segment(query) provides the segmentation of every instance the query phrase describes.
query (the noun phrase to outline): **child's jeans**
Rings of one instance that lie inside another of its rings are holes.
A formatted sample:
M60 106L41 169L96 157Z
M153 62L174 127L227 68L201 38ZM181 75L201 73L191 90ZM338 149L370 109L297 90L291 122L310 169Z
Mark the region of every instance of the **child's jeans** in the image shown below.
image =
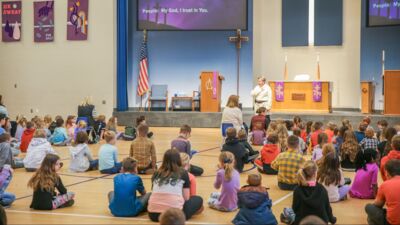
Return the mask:
M122 165L122 163L115 163L115 166L111 168L102 170L101 169L100 173L105 174L115 174L120 172Z
M14 194L6 192L2 192L4 193L0 194L0 203L1 205L6 207L9 206L15 201L16 197Z
M95 170L99 169L98 168L98 164L100 162L97 160L93 160L89 161L89 167L88 171Z

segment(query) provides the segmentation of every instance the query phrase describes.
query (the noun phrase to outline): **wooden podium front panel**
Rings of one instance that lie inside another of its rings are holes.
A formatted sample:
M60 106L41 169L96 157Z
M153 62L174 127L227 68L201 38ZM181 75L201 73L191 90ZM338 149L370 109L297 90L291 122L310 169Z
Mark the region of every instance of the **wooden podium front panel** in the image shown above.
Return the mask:
M284 100L281 102L276 101L275 92L275 82L270 80L269 84L272 90L273 99L272 100L272 112L322 112L329 113L332 111L331 106L332 98L330 90L330 83L322 81L322 98L321 102L313 102L313 89L312 82L307 82L285 81L284 84Z
M221 91L222 87L221 83L221 76L220 78L218 71L217 73L217 77L216 81L217 83L216 87L213 87L214 72L202 72L200 76L201 82L201 97L200 104L201 104L200 108L201 112L220 112L221 110ZM213 88L216 88L216 98L214 97L213 92Z
M369 81L362 81L361 84L361 112L365 114L371 114L373 109L374 99L374 93L375 95L374 87L373 83Z
M399 102L400 94L400 70L394 71L396 70L387 70L386 72L385 70L384 83L384 114L391 115L400 115L400 106Z

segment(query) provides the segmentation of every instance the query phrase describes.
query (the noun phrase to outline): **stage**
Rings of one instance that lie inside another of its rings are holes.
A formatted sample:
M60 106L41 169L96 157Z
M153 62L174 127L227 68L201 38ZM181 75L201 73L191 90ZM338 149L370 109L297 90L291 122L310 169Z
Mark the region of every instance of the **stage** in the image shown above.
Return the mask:
M194 128L216 128L220 126L222 113L206 113L186 111L171 111L167 112L163 111L130 111L120 112L114 111L114 116L117 116L119 125L124 126L130 126L134 125L137 117L144 115L149 125L153 127L179 127L184 124L187 124ZM359 112L343 111L334 111L331 113L301 113L297 112L289 113L281 113L276 112L271 114L272 121L280 119L285 120L291 120L296 115L300 116L305 121L320 121L325 124L331 121L340 124L343 119L349 119L353 126L357 127L359 122L367 115ZM383 119L387 120L390 125L400 124L400 116L388 116L380 114L369 114L372 120L372 125L376 128L376 122ZM243 121L249 124L251 118L254 114L253 111L247 110L243 110Z

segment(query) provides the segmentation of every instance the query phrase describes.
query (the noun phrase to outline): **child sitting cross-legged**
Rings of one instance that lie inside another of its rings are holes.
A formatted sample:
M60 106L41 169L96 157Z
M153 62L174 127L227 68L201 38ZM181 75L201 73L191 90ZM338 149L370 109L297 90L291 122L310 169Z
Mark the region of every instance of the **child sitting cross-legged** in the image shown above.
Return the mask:
M125 158L122 163L122 173L114 177L114 191L109 192L108 196L109 202L109 208L114 216L121 217L130 217L137 216L141 212L145 211L147 208L148 201L151 193L146 193L145 186L144 188L142 180L137 174L137 163L135 159L131 158ZM138 192L142 195L139 197L136 196L136 192Z
M237 208L237 204L238 200L237 193L240 187L240 176L238 172L234 169L235 159L234 155L229 152L221 152L219 157L219 161L217 174L214 186L217 189L221 188L221 192L216 192L212 193L208 201L208 205L212 208L220 211L227 212L235 211Z
M349 193L351 197L355 198L366 199L374 199L376 195L377 191L377 180L379 171L379 167L376 163L377 155L377 151L373 149L366 149L363 151L359 151L356 157L356 173L353 184L351 188Z
M235 128L231 127L226 130L227 139L226 137L225 143L222 148L221 152L227 151L233 154L235 158L236 164L235 162L234 167L239 173L243 171L244 165L248 160L248 154L245 148L239 141L237 137L237 132Z
M99 167L100 173L105 174L115 174L120 172L122 165L118 160L118 151L116 145L115 147L116 141L116 136L114 132L112 131L106 131L104 135L104 140L105 138L106 144L101 145L99 152Z
M248 162L254 161L259 155L259 151L254 150L248 141L247 134L245 130L243 129L239 131L238 134L239 143L243 145L248 153L249 157L248 158Z
M276 158L279 155L280 151L278 144L278 135L274 133L273 133L269 135L267 139L267 143L265 144L261 150L261 157L255 160L255 164L258 168L259 172L261 172L267 174L275 175L279 172L273 169L272 170L271 164Z
M27 148L27 153L23 161L26 171L30 172L34 172L35 171L39 168L47 154L57 154L54 150L49 142L47 141L46 136L46 131L42 129L39 129L35 131L34 137L30 143L28 149Z
M75 194L72 192L68 192L62 182L61 178L57 173L61 168L63 164L60 160L59 156L54 154L47 154L42 163L40 167L37 171L28 182L28 187L32 188L34 192L32 200L30 207L37 210L50 210L60 208L68 207L74 205L74 198ZM57 189L58 193L55 190Z
M238 195L238 203L239 211L232 222L233 224L238 225L256 224L269 225L273 225L277 224L276 219L271 210L272 202L268 195L267 188L262 186L262 178L260 174L250 174L247 181L248 185L244 186L239 190Z
M189 170L190 166L190 158L188 154L181 152L180 155L182 166L183 169L187 171ZM194 175L189 172L188 172L190 184L190 196L195 196L196 194L196 188L197 190L196 183L196 179Z
M283 213L281 215L281 221L285 223L290 224L298 225L305 218L311 215L316 216L323 220L325 224L329 223L336 224L336 217L334 217L332 213L332 209L330 205L328 194L326 190L321 184L317 183L317 166L315 162L310 160L304 164L303 168L298 171L298 181L299 185L294 189L293 196L292 208L285 208Z
M96 170L98 167L98 160L93 159L92 154L88 146L88 135L86 131L82 131L77 134L74 144L75 146L71 147L70 150L71 160L69 169L73 172L83 172L91 170Z

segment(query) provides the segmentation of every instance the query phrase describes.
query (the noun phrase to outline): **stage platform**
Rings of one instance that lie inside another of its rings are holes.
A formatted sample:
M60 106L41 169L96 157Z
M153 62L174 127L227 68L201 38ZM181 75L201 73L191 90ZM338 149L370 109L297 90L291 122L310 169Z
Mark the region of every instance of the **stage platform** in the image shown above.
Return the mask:
M194 128L216 128L220 126L222 113L207 113L183 111L174 111L170 112L160 111L146 111L142 112L138 111L131 111L119 112L115 111L114 115L118 117L118 124L124 126L130 125L130 126L134 125L137 117L144 115L148 124L153 127L179 127L184 124L188 124ZM333 113L301 113L297 112L289 113L272 113L271 116L272 120L276 120L280 119L285 120L291 120L296 115L300 116L305 121L319 121L326 123L331 121L340 124L343 119L349 119L353 126L358 126L358 124L366 115L359 112L339 111L333 111ZM380 114L370 114L372 121L372 125L376 128L376 122L383 119L386 119L390 125L400 124L400 116L387 116ZM244 122L249 124L251 117L254 115L253 111L245 110L243 113Z

